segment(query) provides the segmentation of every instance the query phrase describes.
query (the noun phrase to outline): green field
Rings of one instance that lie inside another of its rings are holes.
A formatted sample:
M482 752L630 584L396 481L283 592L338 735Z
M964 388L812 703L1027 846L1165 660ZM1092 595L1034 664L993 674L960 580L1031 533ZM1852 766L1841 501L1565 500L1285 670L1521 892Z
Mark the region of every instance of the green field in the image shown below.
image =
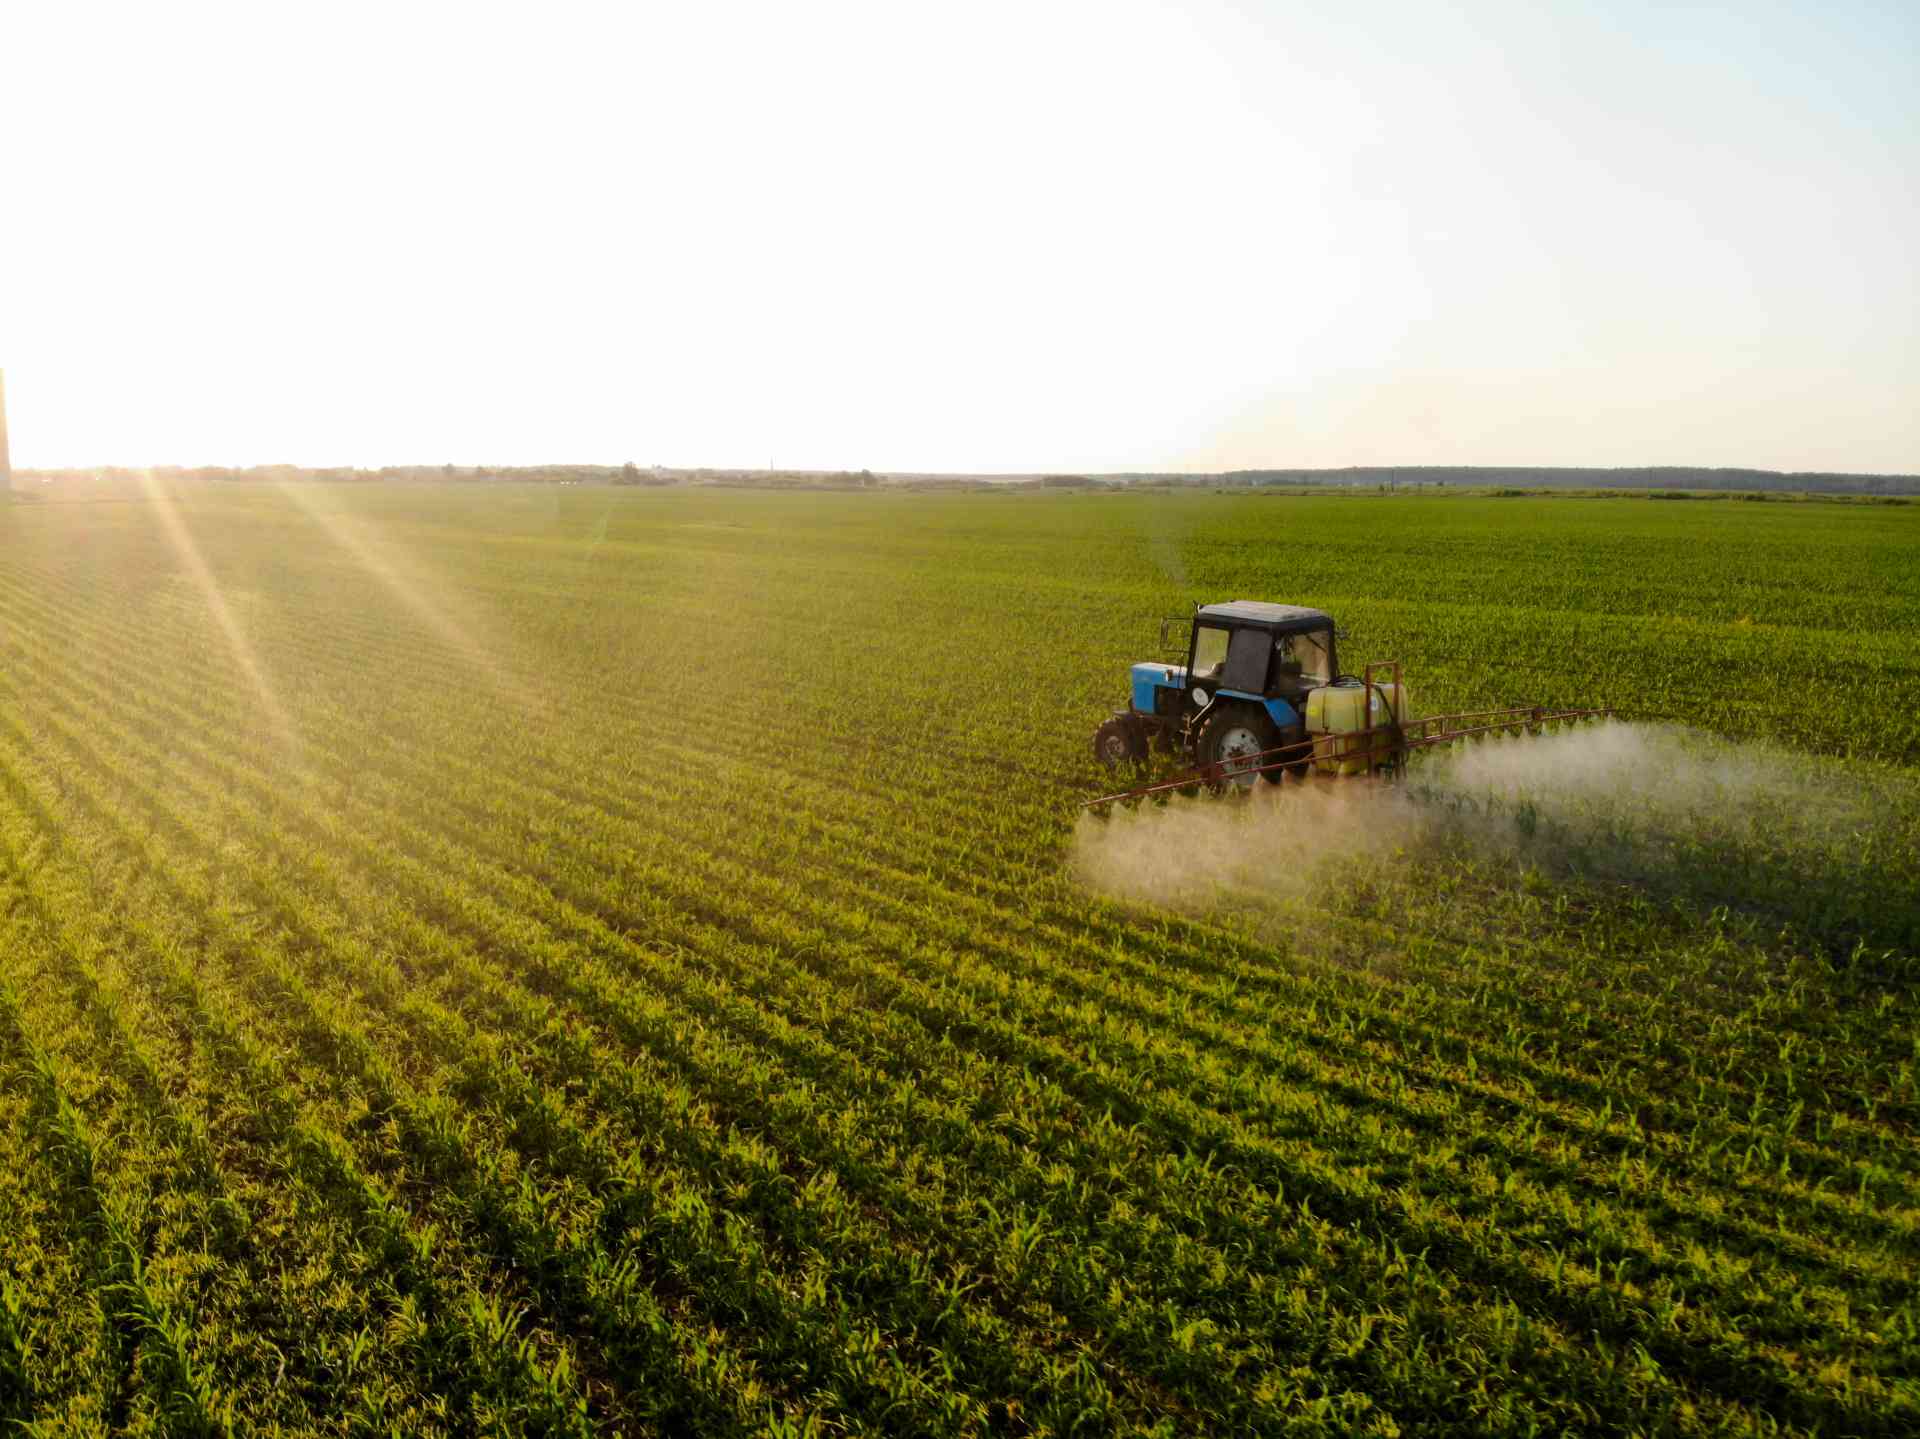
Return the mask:
M229 485L0 504L0 1424L39 1434L1914 1433L1920 1426L1920 508L1590 500ZM1400 658L1418 709L1611 703L1634 720L1419 766L1403 789L1301 787L1083 817L1100 784L1088 743L1167 613L1237 595L1322 606L1347 627L1344 659Z

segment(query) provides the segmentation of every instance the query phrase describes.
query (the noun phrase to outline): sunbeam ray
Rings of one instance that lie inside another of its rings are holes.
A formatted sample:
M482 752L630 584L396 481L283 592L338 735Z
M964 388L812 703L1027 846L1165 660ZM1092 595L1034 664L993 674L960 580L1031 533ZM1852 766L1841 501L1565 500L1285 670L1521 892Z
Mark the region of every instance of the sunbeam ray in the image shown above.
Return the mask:
M490 637L487 625L469 604L439 586L440 593L431 593L421 584L421 566L408 560L395 540L375 534L367 525L336 510L310 487L281 480L279 489L370 577L387 589L427 630L474 668L497 696L525 714L533 714L542 707L533 687L504 664L499 656L503 647Z
M172 490L150 470L140 471L139 480L166 540L206 604L234 660L246 678L263 715L290 750L299 746L299 735L246 634L179 510Z

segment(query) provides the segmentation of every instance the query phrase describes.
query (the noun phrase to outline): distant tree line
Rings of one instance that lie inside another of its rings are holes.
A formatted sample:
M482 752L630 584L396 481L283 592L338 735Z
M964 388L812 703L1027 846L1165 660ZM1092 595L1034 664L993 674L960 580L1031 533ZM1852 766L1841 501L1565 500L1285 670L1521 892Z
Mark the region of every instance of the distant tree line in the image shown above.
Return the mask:
M787 470L642 466L629 462L619 465L554 464L526 466L409 465L374 468L267 465L247 467L183 466L16 471L18 479L136 480L144 474L189 481L252 482L601 484L657 486L680 484L772 489L895 489L940 491L1107 490L1132 486L1191 489L1307 487L1385 490L1455 488L1514 493L1543 489L1747 493L1799 493L1876 496L1920 496L1920 475L1777 471L1726 468L1654 467L1627 468L1414 466L1325 469L1255 469L1199 474L1160 473L996 475L877 473L870 470Z
M1177 476L1146 474L1120 476L1128 481L1204 485L1361 487L1366 488L1469 487L1757 491L1911 495L1920 494L1920 475L1793 472L1732 468L1670 467L1601 468L1563 467L1398 466L1327 469L1260 469Z
M512 466L413 465L372 468L308 467L280 464L245 467L197 466L166 466L143 469L114 467L30 472L38 479L136 480L146 474L177 480L221 482L261 482L310 481L352 483L430 483L605 484L652 486L679 484L742 485L781 488L878 488L883 481L871 471L777 471L741 469L642 467L629 461L619 466L575 464Z

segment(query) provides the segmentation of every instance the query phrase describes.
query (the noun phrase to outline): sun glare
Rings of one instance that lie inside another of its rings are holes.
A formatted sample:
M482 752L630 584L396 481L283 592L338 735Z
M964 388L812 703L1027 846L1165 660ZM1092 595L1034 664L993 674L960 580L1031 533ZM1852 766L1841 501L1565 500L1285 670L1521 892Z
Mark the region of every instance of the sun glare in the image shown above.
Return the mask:
M337 499L313 485L283 480L278 488L373 580L389 591L427 631L464 660L498 697L529 718L544 711L540 696L533 684L515 673L501 658L505 648L489 635L489 627L472 604L450 586L436 579L390 535L378 534L371 526L337 508Z
M171 486L150 471L141 471L140 482L161 532L217 625L232 658L248 682L260 711L288 750L298 752L300 737L260 662L256 652L182 514Z

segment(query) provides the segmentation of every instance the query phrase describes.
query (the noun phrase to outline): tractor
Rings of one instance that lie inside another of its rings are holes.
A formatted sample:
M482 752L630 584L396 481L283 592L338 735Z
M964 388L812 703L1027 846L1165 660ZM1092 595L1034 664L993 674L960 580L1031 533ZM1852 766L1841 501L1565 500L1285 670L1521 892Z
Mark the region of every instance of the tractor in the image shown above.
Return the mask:
M1238 600L1197 607L1184 646L1184 664L1141 662L1131 666L1131 706L1101 723L1094 737L1095 757L1112 767L1145 762L1155 748L1247 787L1258 773L1277 784L1284 773L1306 774L1310 761L1305 711L1310 692L1339 678L1334 620L1321 610L1262 601ZM1290 746L1284 764L1262 769L1255 758ZM1162 623L1162 649L1172 649L1171 620Z
M1093 739L1094 757L1112 769L1145 766L1155 751L1184 763L1188 773L1088 802L1092 806L1200 784L1215 792L1250 788L1258 777L1277 784L1287 777L1363 775L1390 778L1402 771L1411 753L1475 735L1523 729L1534 733L1548 723L1607 715L1607 710L1554 710L1533 706L1409 720L1399 662L1369 663L1358 677L1340 671L1337 647L1341 634L1331 616L1317 609L1252 599L1197 605L1190 619L1161 622L1162 649L1184 656L1184 663L1142 662L1131 666L1131 704L1099 724ZM1174 625L1189 626L1183 649L1175 650Z

